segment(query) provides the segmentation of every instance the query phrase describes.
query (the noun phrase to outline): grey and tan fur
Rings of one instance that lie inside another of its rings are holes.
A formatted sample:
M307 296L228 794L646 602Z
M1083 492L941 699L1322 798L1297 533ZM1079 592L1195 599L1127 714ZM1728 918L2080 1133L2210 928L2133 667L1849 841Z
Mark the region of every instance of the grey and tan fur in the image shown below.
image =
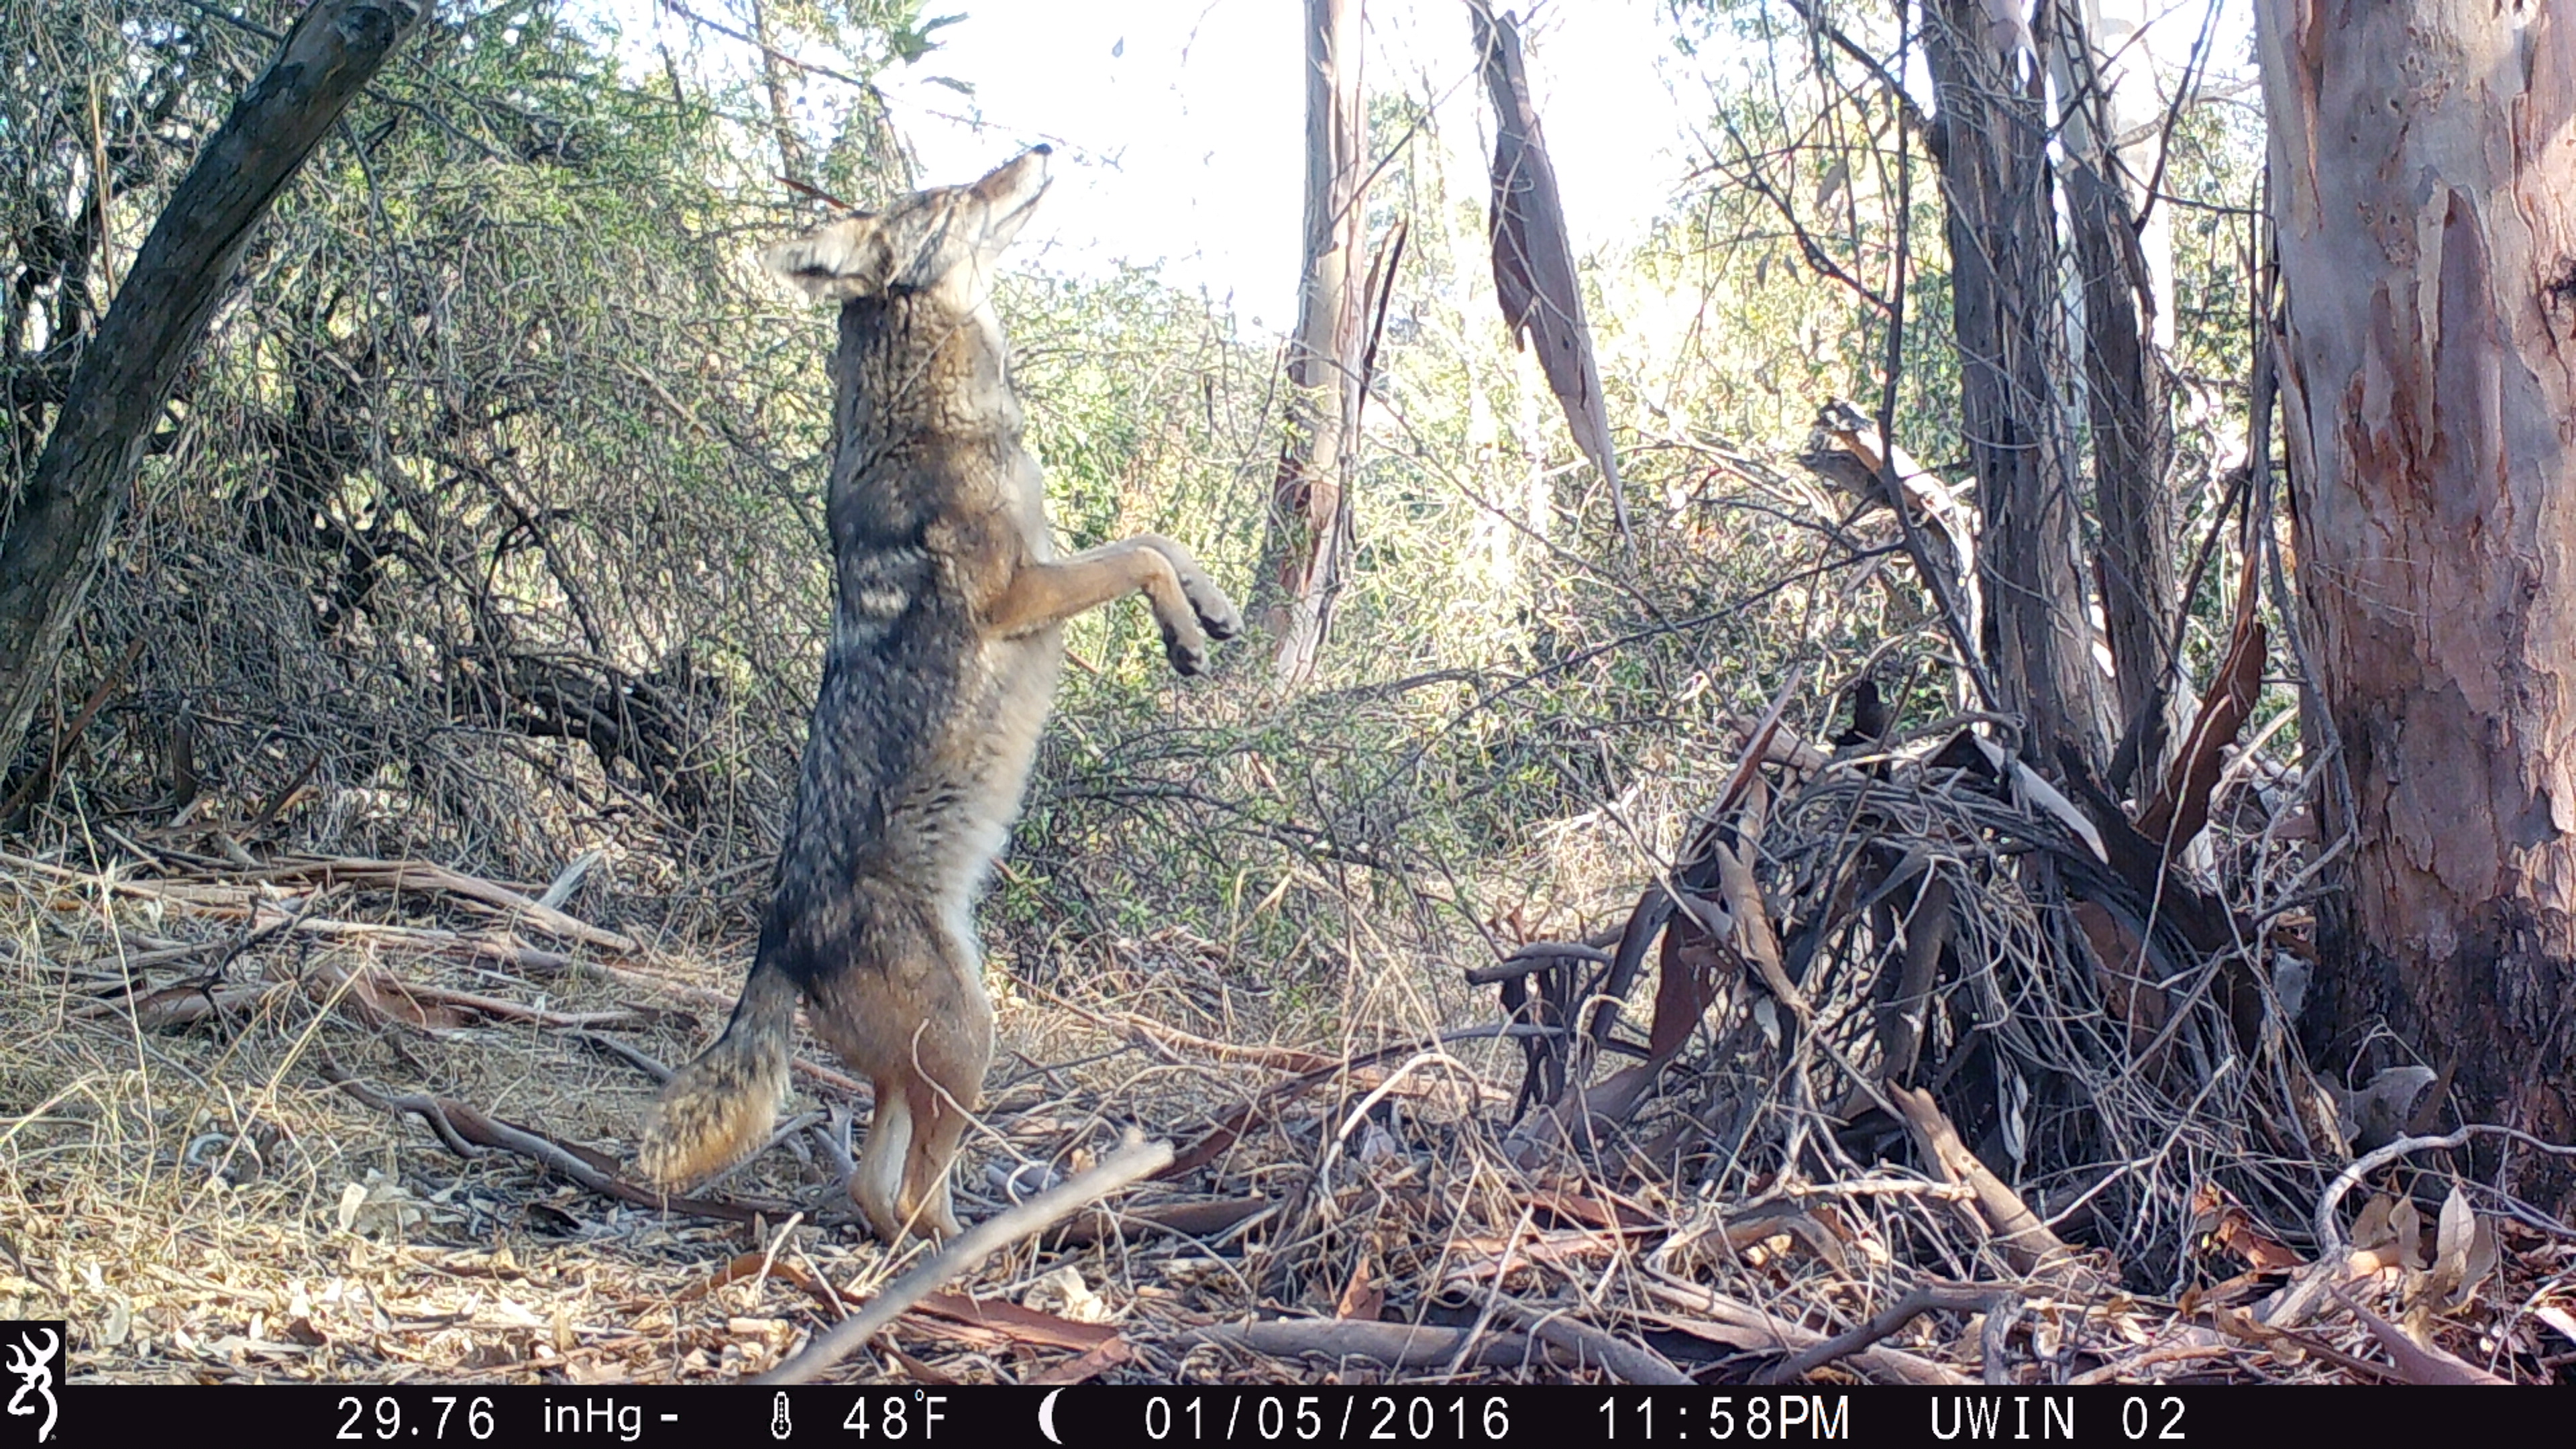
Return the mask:
M995 263L1043 192L1046 148L1036 148L969 186L919 192L878 214L858 214L766 252L765 265L815 298L840 302L835 449L827 506L836 569L834 627L774 887L747 982L723 1035L668 1083L645 1125L639 1164L655 1182L683 1185L729 1166L766 1140L784 1090L799 1001L817 1036L875 1085L875 1117L849 1190L872 1226L890 1241L912 1231L955 1233L947 1176L990 1059L992 1024L970 909L1019 805L1062 662L1061 623L1085 610L1140 592L1151 602L1172 664L1185 675L1204 669L1208 640L1235 634L1240 615L1187 552L1161 537L1136 537L1059 560L1052 546L1037 462L1022 444L1022 413L1007 379L1006 342L990 301Z

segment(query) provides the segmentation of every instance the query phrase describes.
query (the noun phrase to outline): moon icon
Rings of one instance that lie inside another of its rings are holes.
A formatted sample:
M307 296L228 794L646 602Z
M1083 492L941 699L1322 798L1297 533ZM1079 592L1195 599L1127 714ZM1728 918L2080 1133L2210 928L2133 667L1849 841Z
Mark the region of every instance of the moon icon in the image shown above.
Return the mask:
M1038 1409L1038 1427L1050 1444L1061 1444L1052 1418L1056 1400L1062 1391L1059 1386L1043 1397Z

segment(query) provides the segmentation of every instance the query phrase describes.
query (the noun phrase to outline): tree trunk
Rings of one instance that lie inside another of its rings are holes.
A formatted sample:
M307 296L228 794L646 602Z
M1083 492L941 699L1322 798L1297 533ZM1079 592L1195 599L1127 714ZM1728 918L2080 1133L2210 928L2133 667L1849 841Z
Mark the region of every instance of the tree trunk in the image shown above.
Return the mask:
M1367 138L1361 77L1363 0L1305 0L1307 140L1303 276L1299 322L1288 352L1287 434L1274 484L1265 570L1274 678L1290 684L1311 676L1325 634L1348 543L1347 484L1356 453L1362 341L1361 298L1352 273L1365 222L1360 197Z
M815 179L810 173L805 146L797 131L792 112L789 84L769 26L767 8L762 0L750 0L750 18L755 47L759 49L762 83L770 113L775 143L779 151L782 177L793 183L811 184Z
M2576 1132L2576 619L2576 269L2575 28L2544 6L2467 5L2453 0L2260 0L2257 35L2271 132L2272 191L2287 322L2279 363L2300 583L2319 682L2351 776L2351 818L2327 823L2354 832L2347 903L2327 924L2316 1004L2350 1044L2381 1017L2435 1066L2453 1068L2458 1110L2566 1143ZM2508 1179L2566 1184L2532 1162Z
M250 87L183 180L136 257L109 312L79 358L44 449L0 537L0 765L13 759L106 548L111 530L154 423L205 331L257 221L354 96L430 9L431 0L318 0L293 26L269 67Z
M2005 708L2025 718L2030 757L2052 762L2062 742L2098 765L2103 760L2107 701L2094 657L2079 548L2074 445L2057 386L2065 361L2043 80L2023 28L1999 26L1986 0L1929 0L1924 44L1939 106L1934 152L1941 169L1952 271L1954 325L1962 369L1962 413L1985 529L1980 565L1988 611L1983 640Z
M2115 674L2116 724L2138 734L2134 776L2149 782L2161 776L2159 738L2167 738L2189 694L2175 680L2176 550L2167 478L2172 452L2165 355L2173 337L2169 208L2153 206L2146 190L2160 152L2160 106L2141 32L2146 0L2087 0L2064 36L2068 213L2082 296L2081 351L2091 434L2100 539L2093 559Z

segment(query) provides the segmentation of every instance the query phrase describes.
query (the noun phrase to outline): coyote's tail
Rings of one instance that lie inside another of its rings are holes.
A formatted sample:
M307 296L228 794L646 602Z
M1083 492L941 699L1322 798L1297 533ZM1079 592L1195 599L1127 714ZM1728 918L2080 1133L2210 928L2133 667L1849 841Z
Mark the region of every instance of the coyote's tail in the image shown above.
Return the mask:
M764 957L755 962L725 1030L707 1051L676 1073L664 1087L645 1124L637 1161L647 1178L662 1186L684 1186L730 1166L757 1148L770 1131L785 1092L799 992L797 984Z

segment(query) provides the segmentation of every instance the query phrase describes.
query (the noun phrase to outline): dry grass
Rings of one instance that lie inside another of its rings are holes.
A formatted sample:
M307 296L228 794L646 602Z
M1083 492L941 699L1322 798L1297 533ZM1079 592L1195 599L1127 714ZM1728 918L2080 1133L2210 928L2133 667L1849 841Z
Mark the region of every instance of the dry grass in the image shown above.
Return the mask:
M0 1042L0 1197L9 1263L0 1263L0 1308L66 1314L77 1323L74 1371L93 1379L315 1378L604 1381L724 1378L769 1367L810 1333L825 1311L798 1279L862 1299L912 1260L863 1239L837 1196L828 1154L800 1135L721 1185L728 1197L812 1204L822 1222L701 1223L612 1202L500 1152L460 1161L420 1123L373 1110L323 1079L326 1066L393 1092L428 1092L611 1154L626 1147L653 1083L574 1028L471 1014L428 994L364 998L341 983L369 969L424 989L504 999L568 1017L619 1012L616 1037L664 1061L685 1057L717 1015L708 992L731 992L741 944L663 942L618 962L619 980L568 973L550 980L401 941L353 941L280 932L240 950L247 923L116 891L105 876L41 873L22 864L8 873ZM1109 1336L1089 1321L1114 1316L1141 1372L1223 1374L1217 1349L1173 1347L1195 1327L1245 1316L1263 1295L1239 1234L1012 1253L977 1275L973 1295L1046 1307L1052 1318L986 1328L915 1314L854 1368L976 1381L1023 1378L1071 1355L1062 1343ZM967 1212L991 1209L998 1182L1026 1164L1064 1168L1134 1123L1175 1132L1256 1094L1272 1075L1159 1047L1022 997L1005 1001L984 1132L963 1169ZM1121 1004L1195 999L1247 1044L1266 1009L1207 986L1204 952L1170 940L1135 942L1106 984ZM1148 1211L1169 1198L1282 1192L1280 1158L1315 1127L1311 1110L1273 1119L1189 1186L1134 1193L1121 1205ZM494 938L494 920L433 897L341 890L309 903L282 894L259 918L444 926ZM152 1030L192 993L166 990L221 966L222 1015ZM1347 1019L1396 1023L1423 1004L1370 992ZM710 1274L742 1253L773 1255L773 1271L709 1289ZM130 982L146 1005L136 1014L93 1006ZM1417 1083L1447 1116L1467 1105L1428 1077ZM804 1081L805 1104L859 1105Z

